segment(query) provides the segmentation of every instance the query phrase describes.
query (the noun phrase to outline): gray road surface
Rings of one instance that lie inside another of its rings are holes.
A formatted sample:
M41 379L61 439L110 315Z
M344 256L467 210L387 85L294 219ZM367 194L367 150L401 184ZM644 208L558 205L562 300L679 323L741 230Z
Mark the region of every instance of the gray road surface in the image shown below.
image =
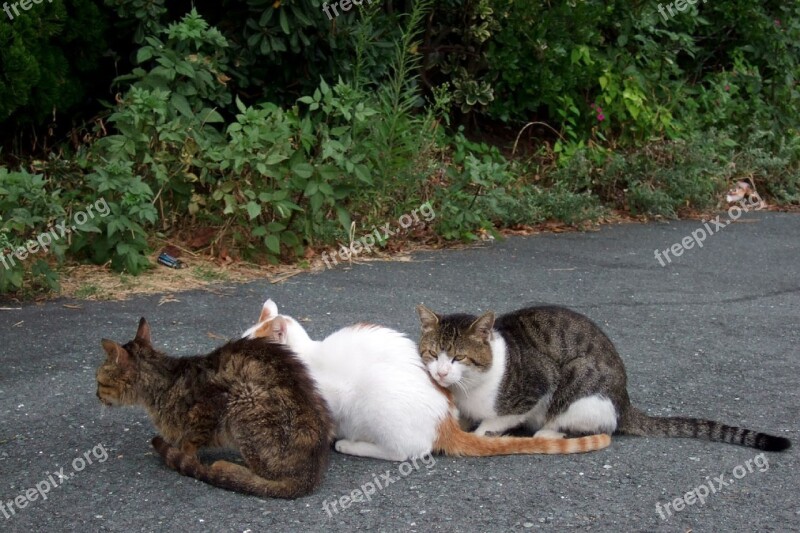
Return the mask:
M263 282L176 295L179 301L158 305L159 296L138 297L125 302L81 303L81 310L65 309L63 300L0 313L0 500L6 502L21 496L25 506L7 517L0 511L0 531L352 531L485 531L577 529L599 531L800 531L798 438L800 314L800 215L750 213L662 267L654 257L654 249L666 249L703 225L695 221L605 227L597 232L513 238L480 248L416 254L413 262L371 263L295 277L278 286ZM435 458L432 468L335 455L320 492L296 501L263 500L213 488L167 470L149 448L153 428L142 409L103 409L95 396L94 371L103 358L99 338L131 339L140 315L149 318L155 344L175 356L209 351L221 341L208 335L235 336L254 320L266 295L276 299L282 311L304 319L313 336L320 337L346 324L372 320L418 336L414 306L421 301L438 311L508 311L530 303L557 303L575 308L598 322L614 341L627 364L632 400L653 415L688 415L711 418L789 437L797 445L787 452L761 455L753 449L694 440L616 437L609 449L585 455L500 457L484 459ZM367 500L328 515L322 506L387 473L397 480ZM709 483L717 491L662 520L655 508ZM67 479L43 498L26 499L26 489L42 486L62 468Z

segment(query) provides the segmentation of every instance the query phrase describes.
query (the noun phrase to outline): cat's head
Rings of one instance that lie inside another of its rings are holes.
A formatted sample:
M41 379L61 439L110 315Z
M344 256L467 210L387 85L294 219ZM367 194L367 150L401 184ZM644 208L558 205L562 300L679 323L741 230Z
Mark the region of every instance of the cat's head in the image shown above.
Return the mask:
M445 388L462 381L469 381L472 377L487 371L491 365L492 355L490 342L493 337L494 313L490 311L478 317L464 314L439 315L421 304L417 309L421 324L422 333L419 343L419 352L428 371L434 380Z
M300 353L302 348L310 339L306 331L296 320L289 316L279 314L277 306L273 300L269 299L263 304L258 321L255 325L246 330L241 338L265 338L271 341L287 345L294 351Z
M102 339L101 344L106 354L106 358L96 372L97 388L97 396L103 404L114 406L136 404L135 386L139 379L140 362L157 354L151 345L150 334L150 328L145 318L141 318L135 338L131 341L123 345L107 339Z

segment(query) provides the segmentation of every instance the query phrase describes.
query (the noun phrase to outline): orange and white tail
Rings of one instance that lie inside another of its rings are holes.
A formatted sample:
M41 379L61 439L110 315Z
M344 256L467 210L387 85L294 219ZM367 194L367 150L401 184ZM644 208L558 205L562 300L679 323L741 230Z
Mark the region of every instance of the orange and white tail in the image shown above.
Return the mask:
M538 437L495 437L483 436L463 431L454 416L450 415L442 421L438 429L438 433L433 450L449 456L490 456L520 454L564 454L581 453L603 449L610 445L611 439L609 435L599 434L576 438L565 438L557 439Z

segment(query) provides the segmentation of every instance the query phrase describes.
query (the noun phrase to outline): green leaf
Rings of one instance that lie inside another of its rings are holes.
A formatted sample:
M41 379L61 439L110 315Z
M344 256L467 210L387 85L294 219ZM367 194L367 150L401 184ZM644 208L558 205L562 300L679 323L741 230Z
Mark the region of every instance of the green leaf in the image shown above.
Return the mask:
M290 231L287 231L281 234L281 240L286 244L290 246L296 246L300 244L300 240L294 232Z
M192 65L187 62L183 61L175 64L175 71L179 74L186 76L186 77L194 79L195 75L195 71Z
M289 27L287 14L285 9L279 9L279 19L280 25L284 33L288 35L291 33Z
M280 242L278 236L273 234L268 236L264 240L266 247L267 245L268 250L277 255L280 253Z
M316 193L319 189L319 183L315 181L309 181L306 186L304 193L305 198L306 197L310 197Z
M337 216L340 223L347 232L351 231L350 230L351 224L351 218L347 210L341 207L337 207Z
M320 86L319 88L323 96L327 96L330 95L331 91L329 85L324 81L326 80L322 79L320 81Z
M373 181L370 174L369 168L366 165L360 164L355 166L354 170L357 178L361 181L369 185L373 185Z
M198 114L202 117L202 122L209 123L224 123L225 121L223 117L216 111L212 109L205 109Z
M255 202L251 201L246 204L246 209L248 213L250 220L253 220L261 214L261 206Z
M268 155L265 163L268 165L273 165L285 160L289 158L286 154L273 152Z
M182 95L177 93L173 93L170 99L171 105L186 117L192 117L193 113L189 104L188 100Z
M144 46L138 50L136 56L136 61L138 65L152 58L153 56L153 48L150 46Z
M306 179L310 178L313 175L314 167L308 163L301 162L293 165L291 169L293 173L294 173L299 177Z
M333 165L322 165L318 167L318 171L323 180L327 181L331 181L335 180L340 176L341 170L337 167Z

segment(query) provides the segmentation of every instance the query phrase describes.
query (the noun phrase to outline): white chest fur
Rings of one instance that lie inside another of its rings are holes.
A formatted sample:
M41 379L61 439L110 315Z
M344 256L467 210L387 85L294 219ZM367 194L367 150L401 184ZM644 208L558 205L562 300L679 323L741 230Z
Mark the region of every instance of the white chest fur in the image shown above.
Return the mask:
M506 343L498 333L493 331L493 338L490 342L493 357L489 369L484 372L477 372L471 369L465 371L460 384L451 387L462 416L476 421L496 417L497 413L495 409L496 402L506 369Z

